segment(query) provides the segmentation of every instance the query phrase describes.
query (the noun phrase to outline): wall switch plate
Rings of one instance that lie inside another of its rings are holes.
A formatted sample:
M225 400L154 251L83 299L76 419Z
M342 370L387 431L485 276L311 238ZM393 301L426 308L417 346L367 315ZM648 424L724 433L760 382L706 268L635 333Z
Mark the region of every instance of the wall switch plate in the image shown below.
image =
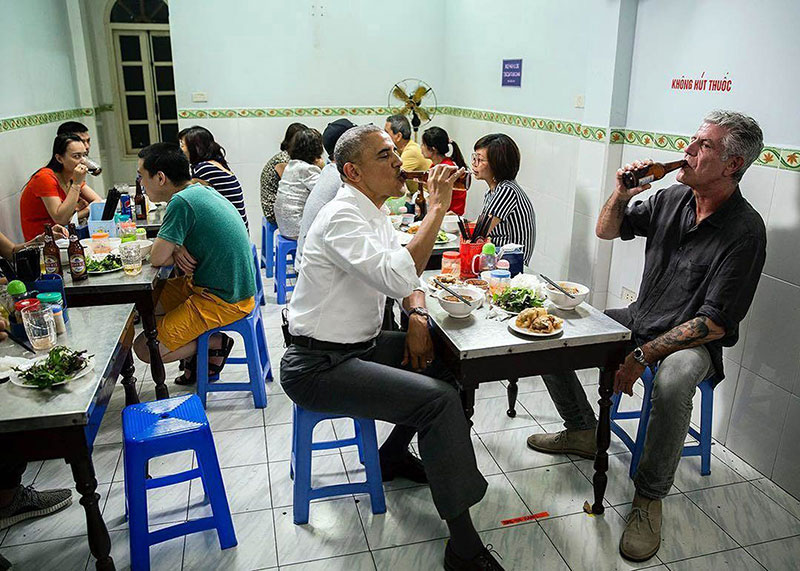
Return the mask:
M192 95L192 102L199 103L208 101L208 97L206 92L193 92Z
M577 108L584 108L585 104L585 99L584 95L576 95L575 98L574 107Z
M624 302L631 303L635 302L637 298L636 292L625 287L622 287L620 297Z

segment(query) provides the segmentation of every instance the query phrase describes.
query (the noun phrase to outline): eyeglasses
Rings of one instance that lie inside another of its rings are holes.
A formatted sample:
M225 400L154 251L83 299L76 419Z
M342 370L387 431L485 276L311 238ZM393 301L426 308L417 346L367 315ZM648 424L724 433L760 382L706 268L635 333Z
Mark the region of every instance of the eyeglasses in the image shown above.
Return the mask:
M483 163L488 162L488 160L483 158L482 156L477 153L473 153L471 156L471 163L475 165L479 165Z

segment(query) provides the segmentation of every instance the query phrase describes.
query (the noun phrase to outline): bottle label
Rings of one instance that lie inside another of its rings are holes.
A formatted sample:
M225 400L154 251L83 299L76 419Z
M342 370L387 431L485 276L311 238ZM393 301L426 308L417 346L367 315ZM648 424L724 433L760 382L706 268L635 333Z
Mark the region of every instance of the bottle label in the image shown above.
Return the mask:
M73 274L79 275L83 274L86 270L86 262L84 256L78 255L74 255L70 257L70 268Z
M49 256L45 256L45 270L47 274L53 274L60 273L60 264L58 259L51 255L47 255Z
M654 181L656 177L654 175L650 175L639 179L638 182L638 186L642 186L646 184L648 184Z

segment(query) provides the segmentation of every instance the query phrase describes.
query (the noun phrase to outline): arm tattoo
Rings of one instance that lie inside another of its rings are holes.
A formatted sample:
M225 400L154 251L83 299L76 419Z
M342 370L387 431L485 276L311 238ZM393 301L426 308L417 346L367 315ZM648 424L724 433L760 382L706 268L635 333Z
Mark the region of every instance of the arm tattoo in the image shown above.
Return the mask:
M699 316L677 326L645 345L643 349L649 362L655 362L677 351L701 345L723 337L725 330L705 316Z
M601 211L599 218L599 226L605 228L612 227L616 230L613 233L619 236L620 228L628 202L627 200L619 200L613 194L606 202Z

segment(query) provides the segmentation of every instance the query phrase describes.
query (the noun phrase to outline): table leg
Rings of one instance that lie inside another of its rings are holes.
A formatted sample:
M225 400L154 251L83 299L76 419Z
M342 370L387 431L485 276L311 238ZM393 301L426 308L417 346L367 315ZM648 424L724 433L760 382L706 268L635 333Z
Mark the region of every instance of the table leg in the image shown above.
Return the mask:
M512 378L508 379L509 385L508 383L507 390L508 406L507 415L513 419L516 415L516 411L515 407L518 393L518 378Z
M135 367L133 357L133 350L131 349L128 353L125 359L122 370L122 385L124 386L125 394L125 405L127 406L139 403L138 394L136 388Z
M597 430L597 451L594 466L595 472L593 478L594 500L591 511L595 514L600 514L604 512L603 500L607 484L608 456L607 451L610 444L610 410L612 403L611 399L616 368L608 367L601 369L599 383L599 418Z
M152 374L155 384L155 393L158 400L169 398L169 392L165 383L166 375L163 361L161 355L157 338L157 334L155 312L154 304L152 298L148 295L148 299L136 304L142 319L144 333L146 337L151 361L150 365Z
M469 389L462 389L460 393L463 408L470 428L473 426L472 418L474 414L475 396L475 388Z
M96 569L100 571L115 571L115 566L110 554L111 550L111 540L105 523L102 517L99 507L100 496L96 493L97 483L92 462L88 450L84 449L78 456L70 459L71 467L77 490L81 496L80 503L84 508L86 517L88 541L91 553L96 558Z

